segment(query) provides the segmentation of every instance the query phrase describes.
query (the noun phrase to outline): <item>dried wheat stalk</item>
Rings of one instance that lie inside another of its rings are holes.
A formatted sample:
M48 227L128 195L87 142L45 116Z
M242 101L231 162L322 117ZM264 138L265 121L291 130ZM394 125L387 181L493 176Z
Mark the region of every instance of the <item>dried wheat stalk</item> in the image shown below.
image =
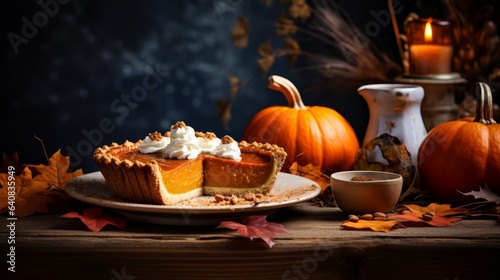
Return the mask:
M313 15L314 21L308 29L300 29L298 30L324 43L329 47L337 51L335 55L329 54L304 53L313 59L314 64L307 68L317 70L325 76L330 84L337 88L346 87L358 86L362 84L373 82L387 82L391 80L402 72L401 66L394 62L385 54L379 51L365 34L359 30L335 4L328 4L319 1L313 11Z

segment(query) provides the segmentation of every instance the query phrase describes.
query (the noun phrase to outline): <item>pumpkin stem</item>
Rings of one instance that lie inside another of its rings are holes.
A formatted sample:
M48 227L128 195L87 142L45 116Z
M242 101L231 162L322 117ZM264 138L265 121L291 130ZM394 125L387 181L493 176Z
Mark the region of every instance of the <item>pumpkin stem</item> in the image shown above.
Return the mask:
M481 82L476 82L476 99L477 97L476 106L476 116L473 122L479 122L487 125L492 124L497 124L493 117L493 104L491 91L490 87L486 84Z
M285 78L275 75L271 75L268 80L268 88L279 91L284 94L288 102L288 107L303 110L307 109L303 103L299 92L292 82Z

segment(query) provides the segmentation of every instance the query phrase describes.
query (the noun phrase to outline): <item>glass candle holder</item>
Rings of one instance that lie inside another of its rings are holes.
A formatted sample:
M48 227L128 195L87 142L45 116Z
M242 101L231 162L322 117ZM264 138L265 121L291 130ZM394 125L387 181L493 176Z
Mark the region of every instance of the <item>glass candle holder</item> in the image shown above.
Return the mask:
M409 55L409 66L410 74L424 75L443 74L451 73L451 66L453 51L452 39L453 31L450 21L427 18L428 19L417 19L412 21L407 24L407 32Z

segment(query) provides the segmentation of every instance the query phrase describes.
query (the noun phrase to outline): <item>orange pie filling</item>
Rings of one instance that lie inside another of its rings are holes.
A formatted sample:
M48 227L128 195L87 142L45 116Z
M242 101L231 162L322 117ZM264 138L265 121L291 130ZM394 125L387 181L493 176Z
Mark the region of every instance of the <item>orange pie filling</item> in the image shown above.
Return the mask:
M257 155L250 153L247 154L243 153L241 163L226 159L214 157L206 158L204 162L204 193L208 195L222 194L223 195L242 195L248 192L261 192L268 193L259 189L269 181L275 172L275 169L271 157Z
M183 194L194 190L199 189L203 186L203 162L201 157L189 160L175 160L165 159L159 154L142 154L135 150L128 153L116 155L123 160L127 159L134 160L137 162L148 163L157 163L161 173L161 180L167 192L174 195Z

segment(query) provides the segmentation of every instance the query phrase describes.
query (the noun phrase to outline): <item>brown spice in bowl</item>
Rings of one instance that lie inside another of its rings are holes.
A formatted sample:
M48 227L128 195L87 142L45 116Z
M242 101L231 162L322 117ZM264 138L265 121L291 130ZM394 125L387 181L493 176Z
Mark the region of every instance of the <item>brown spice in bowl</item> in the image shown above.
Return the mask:
M364 176L358 175L353 177L352 176L351 181L378 181L379 179L372 177L368 176Z

